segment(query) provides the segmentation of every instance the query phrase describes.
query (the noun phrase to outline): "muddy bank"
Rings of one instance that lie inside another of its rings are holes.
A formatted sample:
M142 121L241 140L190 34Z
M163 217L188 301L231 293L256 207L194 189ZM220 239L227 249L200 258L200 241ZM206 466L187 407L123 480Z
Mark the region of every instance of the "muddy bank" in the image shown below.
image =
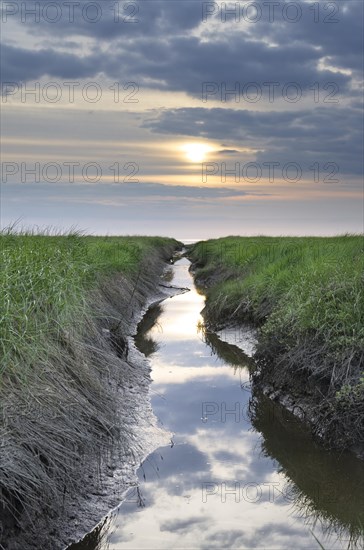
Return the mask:
M334 410L334 398L330 393L329 381L309 379L303 375L299 376L292 374L289 381L281 385L276 374L282 364L271 359L267 359L261 351L255 357L259 368L253 375L254 387L272 400L279 403L298 418L307 424L315 438L327 449L337 449L351 452L364 461L364 445L361 428L356 421L357 417L361 415L360 411L356 411L353 418L349 417L351 411L344 411L340 418L340 411Z
M149 400L150 366L144 356L135 348L132 337L144 312L151 303L174 293L166 281L160 279L174 251L174 245L170 245L144 260L136 277L130 278L120 274L102 280L87 299L93 315L81 321L85 324L84 338L80 341L78 333L59 331L59 342L55 343L55 357L50 359L47 387L32 388L33 400L22 401L22 393L16 389L5 398L4 409L7 413L5 428L1 434L2 448L0 467L2 473L12 467L20 469L19 479L24 480L22 491L6 490L6 478L2 479L0 514L0 547L8 550L45 549L60 549L79 539L99 521L109 510L118 505L124 493L135 481L135 470L143 459L153 448L169 441L169 434L158 428ZM22 469L23 453L31 453L35 473ZM20 432L23 438L21 446L15 438Z
M221 302L226 298L224 292L226 282L238 280L240 275L222 264L218 265L216 270L206 269L203 261L194 259L190 267L196 284L206 295L206 305L202 313L208 330L230 332L230 339L234 338L233 334L242 332L241 327L246 324L249 333L252 329L256 338L254 354L254 367L251 372L254 388L280 404L308 425L313 436L324 446L329 449L349 450L362 459L364 458L364 404L359 387L357 391L348 386L335 385L335 367L328 364L321 368L322 350L324 344L316 339L314 334L308 334L300 350L293 353L287 349L283 338L267 336L264 331L265 317L256 317L253 304L246 303L243 296L237 296L235 300L230 300L229 305L223 305L220 312L216 313L216 288L219 289ZM315 372L315 363L317 367L317 376ZM340 389L341 398L337 398ZM211 299L211 289L214 295Z

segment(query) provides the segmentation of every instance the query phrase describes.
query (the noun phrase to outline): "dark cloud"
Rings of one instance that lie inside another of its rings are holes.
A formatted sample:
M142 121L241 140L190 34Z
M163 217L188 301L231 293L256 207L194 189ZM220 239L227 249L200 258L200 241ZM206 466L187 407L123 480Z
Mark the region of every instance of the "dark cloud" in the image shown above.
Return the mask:
M270 48L266 44L253 42L242 35L235 35L227 42L221 38L211 42L205 42L196 37L172 37L168 40L161 37L142 37L126 46L124 42L112 44L105 52L91 52L87 55L65 53L49 48L34 51L7 45L3 46L4 66L2 76L2 81L23 81L40 78L46 75L57 78L91 78L102 72L107 77L120 81L135 80L139 85L173 91L184 91L199 98L220 100L225 98L225 90L237 90L241 97L249 101L262 91L268 99L269 83L275 83L274 93L285 96L290 92L284 89L289 82L295 83L300 93L308 90L317 82L323 87L329 82L333 82L340 93L347 89L350 79L348 75L323 70L319 71L317 67L321 54L309 45L296 43L289 48ZM231 102L235 97L227 92L226 99ZM254 84L259 87L257 93Z
M283 86L288 82L295 82L304 90L308 90L316 82L321 83L334 82L341 93L346 92L351 81L351 75L319 69L319 61L326 58L329 64L347 68L360 69L362 36L360 25L360 2L349 3L347 11L343 10L345 3L341 3L340 22L329 25L323 20L315 24L306 8L304 17L295 24L279 21L268 23L265 17L259 24L244 26L234 25L229 31L228 40L226 33L220 31L206 39L194 35L189 32L202 24L202 2L146 1L138 2L137 23L116 23L110 5L106 11L104 4L102 18L93 25L80 15L81 9L76 10L75 22L71 23L65 17L53 25L45 22L23 24L21 29L45 38L45 48L32 52L16 47L5 49L3 55L5 62L3 80L29 80L47 75L60 78L89 78L100 72L113 79L134 79L140 84L168 90L183 91L200 98L204 83L213 82L220 87L224 83L228 89L233 89L237 81L243 86L251 82L258 83L275 82ZM61 53L49 46L48 36L75 39L84 37L105 42L103 50L92 45L87 55ZM267 41L271 42L277 46L273 48ZM229 102L233 96L227 96ZM266 41L260 40L263 35Z
M230 155L239 154L240 152L239 150L233 149L223 149L219 151L218 150L217 154L224 155Z
M9 14L13 11L10 7L6 20L19 22L30 33L39 37L51 35L64 37L89 37L108 42L118 39L123 40L149 35L150 36L173 35L191 30L200 24L202 11L202 1L187 2L180 0L124 0L112 2L80 0L68 2L59 2L58 10L46 6L51 3L47 0L31 0L26 2L26 8L21 5L25 2L18 2L19 10L13 15ZM36 11L39 15L38 20L30 13ZM6 10L5 4L2 9Z
M191 517L191 518L183 520L180 519L168 520L160 524L160 531L168 531L174 533L188 533L194 525L198 524L211 524L211 519L208 517ZM205 529L208 527L205 525Z
M275 161L280 162L299 162L306 170L315 162L336 162L343 173L361 174L363 169L362 159L363 141L362 133L363 121L356 108L335 107L334 111L331 107L319 107L314 110L288 111L284 112L274 111L267 112L216 108L212 109L196 108L188 108L163 111L144 123L145 127L162 134L173 134L222 140L228 136L233 144L238 147L248 147L259 150L256 158L263 162Z
M40 78L46 75L50 76L54 78L75 79L93 77L98 71L96 60L96 56L87 56L82 58L72 54L58 52L52 49L30 50L9 45L3 44L1 47L2 69L1 74L2 78L2 82L23 82Z
M289 44L309 44L313 47L320 48L319 54L323 57L328 56L330 64L339 67L353 70L358 72L361 79L363 42L364 36L362 28L364 2L348 0L341 2L323 3L316 5L315 12L312 3L306 3L305 14L297 23L284 25L264 23L264 36L281 46Z

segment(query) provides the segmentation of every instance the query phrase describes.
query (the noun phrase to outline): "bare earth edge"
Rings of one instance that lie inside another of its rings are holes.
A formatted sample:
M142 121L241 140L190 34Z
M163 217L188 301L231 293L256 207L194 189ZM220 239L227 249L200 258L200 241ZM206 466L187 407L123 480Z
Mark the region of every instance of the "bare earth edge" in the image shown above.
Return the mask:
M138 324L147 310L152 305L178 293L178 289L170 288L166 285L160 285L163 275L168 268L167 258L174 253L173 249L148 261L135 282L119 274L104 281L103 287L95 291L90 299L104 318L98 325L98 331L104 341L103 346L109 350L105 355L105 361L111 359L121 370L125 368L127 373L122 373L121 384L110 381L110 399L116 399L120 416L120 423L125 422L125 414L131 420L127 428L133 431L127 435L126 445L108 449L100 460L95 462L83 461L81 466L82 478L82 491L66 495L63 513L57 517L49 518L35 510L32 518L21 517L20 526L12 525L3 528L1 534L0 549L11 550L60 550L81 539L100 522L105 515L120 504L127 490L136 484L136 470L147 455L160 446L169 444L172 435L160 427L152 410L150 398L150 364L143 354L139 352L135 346L133 337L136 333ZM107 327L107 316L114 317L116 313L121 319L118 334L115 335L126 348L122 354L115 346Z

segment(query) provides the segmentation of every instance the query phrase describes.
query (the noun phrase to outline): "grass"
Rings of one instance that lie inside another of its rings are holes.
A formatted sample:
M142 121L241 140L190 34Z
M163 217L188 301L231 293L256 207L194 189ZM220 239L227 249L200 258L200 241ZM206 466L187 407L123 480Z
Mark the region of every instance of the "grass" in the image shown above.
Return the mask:
M46 518L59 514L64 507L65 496L82 488L85 465L97 473L98 464L113 441L119 440L122 446L132 452L136 444L132 412L124 409L122 423L115 394L118 385L122 388L134 383L138 374L121 354L117 357L113 344L119 339L125 339L133 319L134 309L138 310L154 289L165 260L170 258L178 244L176 240L156 237L91 237L71 232L65 235L16 233L9 229L0 234L1 269L0 274L0 359L0 507L2 518L32 518L35 510ZM105 332L114 336L114 340L105 338Z
M102 278L116 272L121 272L130 277L137 277L139 267L148 254L171 243L170 239L143 237L85 237L75 234L64 236L15 235L7 233L0 235L0 255L2 268L0 274L1 289L0 304L1 359L0 384L13 373L25 383L30 364L49 351L49 338L57 337L58 329L75 329L75 320L79 324L89 312L86 297L88 290L96 286Z
M259 327L260 338L256 357L259 361L261 378L271 382L276 386L304 393L308 382L320 393L321 421L319 429L331 434L331 439L345 446L363 441L364 395L363 373L364 369L364 261L362 236L346 235L328 238L312 237L293 238L283 237L258 237L254 238L230 237L198 243L191 248L190 256L194 266L197 283L207 288L206 318L212 327L219 328L230 323L252 322Z

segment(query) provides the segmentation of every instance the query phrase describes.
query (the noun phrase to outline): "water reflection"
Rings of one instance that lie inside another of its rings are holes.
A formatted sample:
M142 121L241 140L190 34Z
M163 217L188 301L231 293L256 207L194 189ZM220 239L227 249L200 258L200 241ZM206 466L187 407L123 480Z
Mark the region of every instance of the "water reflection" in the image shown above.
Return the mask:
M158 321L163 311L162 303L158 303L150 308L144 316L140 323L139 323L137 335L135 337L135 343L139 350L147 357L158 351L159 345L157 341L152 337L148 335L149 331L156 327L157 327L161 330L163 329Z
M93 530L93 531L87 534L82 541L74 545L71 545L70 548L77 548L77 550L86 550L90 549L95 550L105 550L109 548L108 539L109 535L109 531L113 523L114 515L110 514L101 521Z
M192 288L191 292L173 297L151 312L142 323L136 342L151 356L153 369L153 408L161 423L175 433L172 446L160 448L149 456L138 471L139 486L130 490L126 499L106 525L93 532L92 539L71 547L75 550L190 548L319 548L313 533L326 548L347 548L350 540L357 540L364 502L362 463L353 457L324 451L315 444L299 421L263 396L251 393L248 369L253 367L252 362L238 347L220 341L218 337L202 330L200 313L204 301L194 288L188 270L189 262L184 259L175 264L173 284Z
M251 411L252 425L263 434L262 449L264 454L273 458L279 463L279 469L290 481L290 490L294 498L296 508L304 518L321 523L323 530L341 532L351 541L359 541L364 525L364 486L363 463L349 453L334 453L326 451L312 440L309 433L295 417L263 395L258 393L253 396Z
M226 364L232 367L240 369L244 367L251 369L255 368L252 358L246 355L240 348L233 344L230 344L221 340L217 334L206 330L204 325L202 324L198 326L198 332L203 335L204 341L211 349L212 354L219 356Z

